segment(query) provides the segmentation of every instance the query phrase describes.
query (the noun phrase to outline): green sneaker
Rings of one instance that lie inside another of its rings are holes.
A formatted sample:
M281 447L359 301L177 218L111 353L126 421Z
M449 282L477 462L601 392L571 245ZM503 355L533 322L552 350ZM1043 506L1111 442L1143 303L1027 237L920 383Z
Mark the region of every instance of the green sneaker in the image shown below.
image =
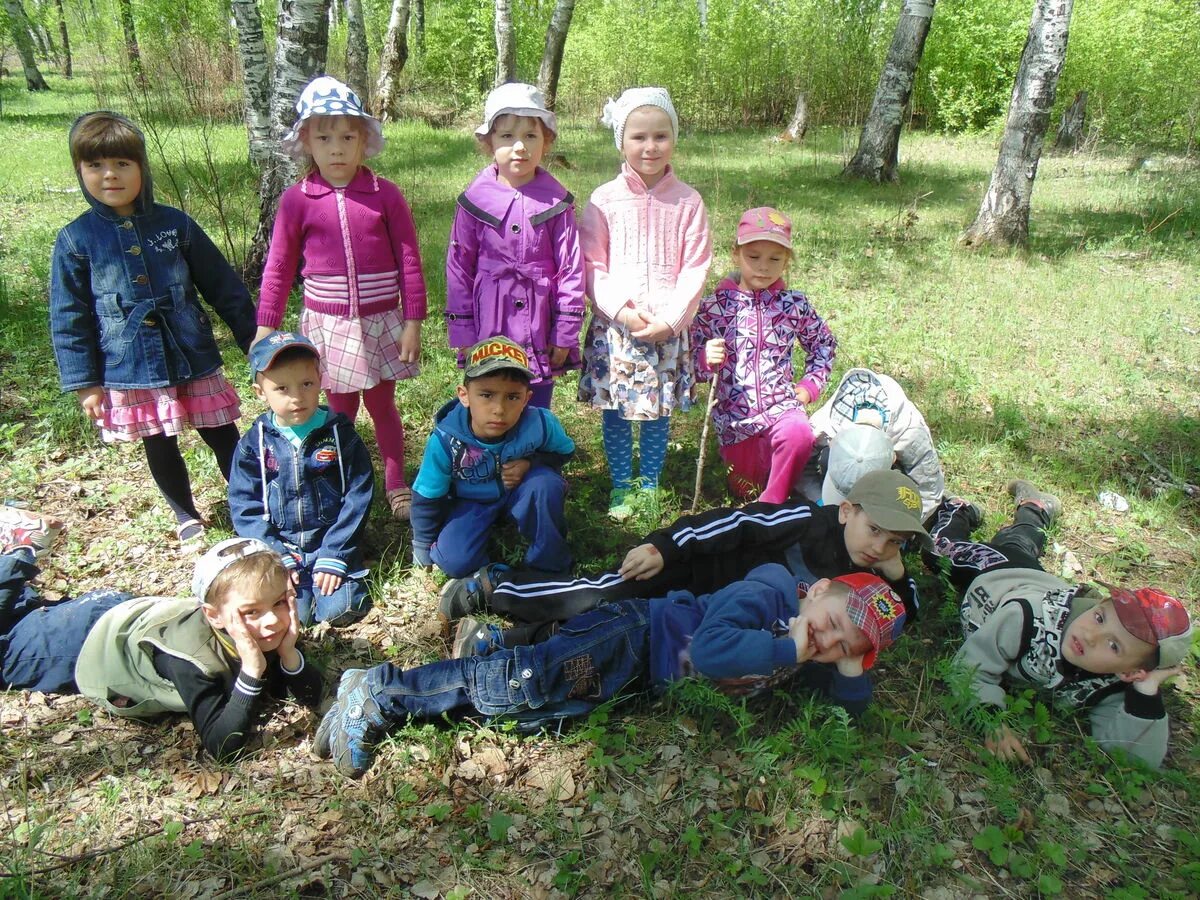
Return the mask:
M608 510L609 519L620 522L624 521L633 515L634 509L631 502L634 492L629 489L622 489L614 488L610 493L610 502Z

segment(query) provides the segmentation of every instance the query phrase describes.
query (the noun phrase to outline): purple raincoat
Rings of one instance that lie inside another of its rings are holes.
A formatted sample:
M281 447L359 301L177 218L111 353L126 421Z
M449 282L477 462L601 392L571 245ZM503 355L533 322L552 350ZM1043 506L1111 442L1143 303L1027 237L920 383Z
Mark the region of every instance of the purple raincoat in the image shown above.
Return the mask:
M580 366L579 338L584 314L584 267L574 213L574 198L556 179L540 168L531 182L515 190L498 182L496 165L487 166L458 198L447 257L447 300L446 315L450 346L463 350L486 338L503 334L525 347L536 383ZM551 370L549 352L552 345L571 349L564 367Z

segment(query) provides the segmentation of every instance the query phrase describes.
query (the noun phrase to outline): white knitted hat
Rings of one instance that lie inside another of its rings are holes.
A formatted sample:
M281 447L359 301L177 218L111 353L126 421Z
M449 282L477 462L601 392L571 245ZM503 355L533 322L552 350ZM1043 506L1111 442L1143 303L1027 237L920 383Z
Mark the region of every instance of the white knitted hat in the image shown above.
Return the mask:
M636 109L647 106L657 107L665 111L670 119L674 136L678 138L678 118L667 89L658 87L627 88L616 101L610 98L604 107L601 121L604 125L613 128L616 147L619 151L622 147L623 133L626 121L631 113Z
M531 84L510 82L496 88L490 92L485 102L483 123L474 130L477 137L486 137L490 132L495 119L506 114L539 119L553 135L557 136L556 115L547 109L543 93Z
M358 95L344 83L330 76L319 76L311 81L303 90L296 104L297 118L293 126L280 142L285 153L297 160L304 160L307 156L301 135L303 123L313 116L351 116L361 118L367 126L367 134L364 158L370 158L382 151L384 139L380 122L366 112Z

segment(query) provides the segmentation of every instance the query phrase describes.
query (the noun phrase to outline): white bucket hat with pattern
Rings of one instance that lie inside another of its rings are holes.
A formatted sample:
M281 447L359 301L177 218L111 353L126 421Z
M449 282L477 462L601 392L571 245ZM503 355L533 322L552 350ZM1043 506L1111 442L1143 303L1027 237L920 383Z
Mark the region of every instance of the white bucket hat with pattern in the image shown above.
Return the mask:
M543 93L534 86L526 83L509 82L496 88L490 92L485 102L483 123L474 130L478 137L485 137L489 134L496 119L503 115L509 114L521 117L535 118L541 121L552 134L557 136L556 115L547 109Z
M364 158L371 158L382 151L384 140L380 121L367 113L358 95L344 83L330 76L320 76L307 83L296 104L297 118L293 126L281 141L281 148L292 158L303 161L307 156L302 137L302 129L305 122L313 116L352 116L362 119L366 126L367 134Z
M629 116L634 110L646 106L656 107L665 111L670 119L674 136L678 138L678 117L667 89L659 87L639 87L627 89L615 100L610 98L604 107L601 122L607 126L613 128L616 147L621 150L625 124Z

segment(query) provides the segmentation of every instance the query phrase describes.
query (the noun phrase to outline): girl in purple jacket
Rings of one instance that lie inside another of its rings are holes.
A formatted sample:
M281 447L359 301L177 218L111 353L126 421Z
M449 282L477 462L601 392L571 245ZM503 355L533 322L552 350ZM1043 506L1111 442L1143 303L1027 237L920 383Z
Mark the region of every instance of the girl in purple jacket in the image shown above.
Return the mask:
M574 213L574 197L538 164L556 139L556 116L546 109L542 93L531 85L511 82L493 90L485 102L484 122L474 131L483 151L493 159L458 198L447 255L447 322L450 346L459 350L459 366L463 364L462 351L487 338L502 335L523 346L533 373L531 406L549 408L554 376L580 366L579 338L584 312L584 269Z
M281 196L263 279L258 310L258 341L280 327L298 268L304 283L300 331L319 349L322 382L331 409L353 421L363 400L371 417L384 466L386 495L394 517L408 520L412 497L404 472L404 431L395 399L395 382L419 374L421 324L426 315L426 293L416 231L410 210L399 188L361 164L384 147L380 121L366 114L357 95L339 80L323 75L306 85L297 104L298 120L281 143L287 153L308 163L309 172Z
M792 256L791 222L774 208L765 207L748 210L739 222L732 258L740 270L723 280L714 294L703 299L692 325L692 345L699 350L697 372L702 379L717 374L713 415L722 457L731 466L728 480L731 491L739 500L783 503L804 470L814 438L804 406L816 400L829 377L836 351L836 339L803 292L788 289L781 278ZM794 384L793 349L798 342L807 357L803 377Z

